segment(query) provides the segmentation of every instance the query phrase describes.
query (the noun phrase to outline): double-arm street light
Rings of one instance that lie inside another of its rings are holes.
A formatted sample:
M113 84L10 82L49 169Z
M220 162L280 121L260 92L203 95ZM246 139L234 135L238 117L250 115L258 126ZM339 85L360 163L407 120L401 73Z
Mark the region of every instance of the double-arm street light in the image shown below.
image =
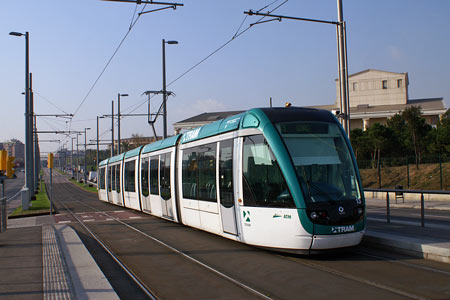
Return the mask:
M124 97L128 96L128 94L122 94L118 93L118 149L117 154L120 155L121 153L121 147L120 126L120 102L121 96Z
M162 39L162 53L163 83L163 137L167 139L167 110L166 103L167 99L166 82L166 76L165 57L165 44L178 44L178 41L173 41L175 40L169 41L165 41L165 39Z
M84 128L85 141L85 145L84 162L84 184L88 183L87 182L87 161L86 157L87 151L87 144L86 131L92 129L90 128Z
M33 156L32 149L32 132L30 132L31 121L30 110L30 89L29 66L29 33L10 32L9 35L14 36L25 36L25 185L28 189L27 201L30 202L31 193L34 193L34 190L32 190L33 184L32 174L33 170L33 166L31 162L32 154Z

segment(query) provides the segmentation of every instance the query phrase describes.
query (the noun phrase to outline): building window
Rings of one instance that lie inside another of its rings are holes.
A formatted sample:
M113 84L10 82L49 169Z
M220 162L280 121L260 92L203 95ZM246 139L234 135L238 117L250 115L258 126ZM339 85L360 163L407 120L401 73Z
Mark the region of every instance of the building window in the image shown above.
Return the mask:
M400 88L402 87L402 79L398 79L397 82L397 87Z
M382 83L382 87L383 89L387 89L388 87L387 80L383 80Z
M356 91L357 87L357 83L355 82L353 82L353 91Z

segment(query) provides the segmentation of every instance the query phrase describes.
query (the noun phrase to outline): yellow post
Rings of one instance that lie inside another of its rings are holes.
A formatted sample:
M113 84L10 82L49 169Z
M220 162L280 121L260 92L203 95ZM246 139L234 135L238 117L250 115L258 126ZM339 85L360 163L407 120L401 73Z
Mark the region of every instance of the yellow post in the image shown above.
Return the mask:
M48 168L51 169L54 167L54 155L53 153L49 153L48 156Z
M0 170L2 171L6 171L7 161L7 151L5 150L0 150Z
M6 172L7 177L11 178L13 176L14 172L13 168L15 157L13 156L9 156L11 157L7 157Z

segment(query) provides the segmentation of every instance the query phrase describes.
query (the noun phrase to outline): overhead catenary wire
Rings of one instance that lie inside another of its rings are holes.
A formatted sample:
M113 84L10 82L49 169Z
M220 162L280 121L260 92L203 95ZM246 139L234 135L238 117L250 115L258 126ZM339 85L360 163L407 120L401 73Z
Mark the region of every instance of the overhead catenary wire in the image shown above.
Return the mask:
M136 24L140 18L140 15L138 15L135 20L131 23L129 28L117 47L98 76L77 108L73 114L75 116L78 112L81 107L87 99L108 67L111 62L126 39L133 28ZM143 7L141 12L144 10L147 5L146 3Z

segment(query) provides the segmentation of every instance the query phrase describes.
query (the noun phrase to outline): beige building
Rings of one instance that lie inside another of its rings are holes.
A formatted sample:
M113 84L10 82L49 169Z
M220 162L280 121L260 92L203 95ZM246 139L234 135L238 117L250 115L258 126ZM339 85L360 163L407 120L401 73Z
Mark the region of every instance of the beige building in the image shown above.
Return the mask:
M445 113L446 109L442 98L409 99L408 94L408 88L409 84L408 73L398 73L369 69L349 75L350 129L360 128L365 129L375 123L380 123L386 125L387 119L404 110L405 108L413 106L420 106L422 111L423 116L428 124L436 125L440 117ZM336 79L336 100L334 105L316 106L318 108L323 108L331 110L339 110L339 102L340 86Z
M438 124L439 119L446 111L443 98L409 99L408 92L409 81L408 77L408 73L397 73L370 69L349 75L350 126L351 129L360 128L365 130L371 125L375 123L380 123L386 125L387 119L404 110L405 108L413 106L420 106L424 117L427 123L434 125ZM174 125L175 132L191 129L242 112L240 111L226 112L204 113L176 123ZM340 111L340 86L338 80L336 80L336 98L334 104L328 105L313 106L311 107L325 109L331 111ZM295 106L295 100L292 104Z

